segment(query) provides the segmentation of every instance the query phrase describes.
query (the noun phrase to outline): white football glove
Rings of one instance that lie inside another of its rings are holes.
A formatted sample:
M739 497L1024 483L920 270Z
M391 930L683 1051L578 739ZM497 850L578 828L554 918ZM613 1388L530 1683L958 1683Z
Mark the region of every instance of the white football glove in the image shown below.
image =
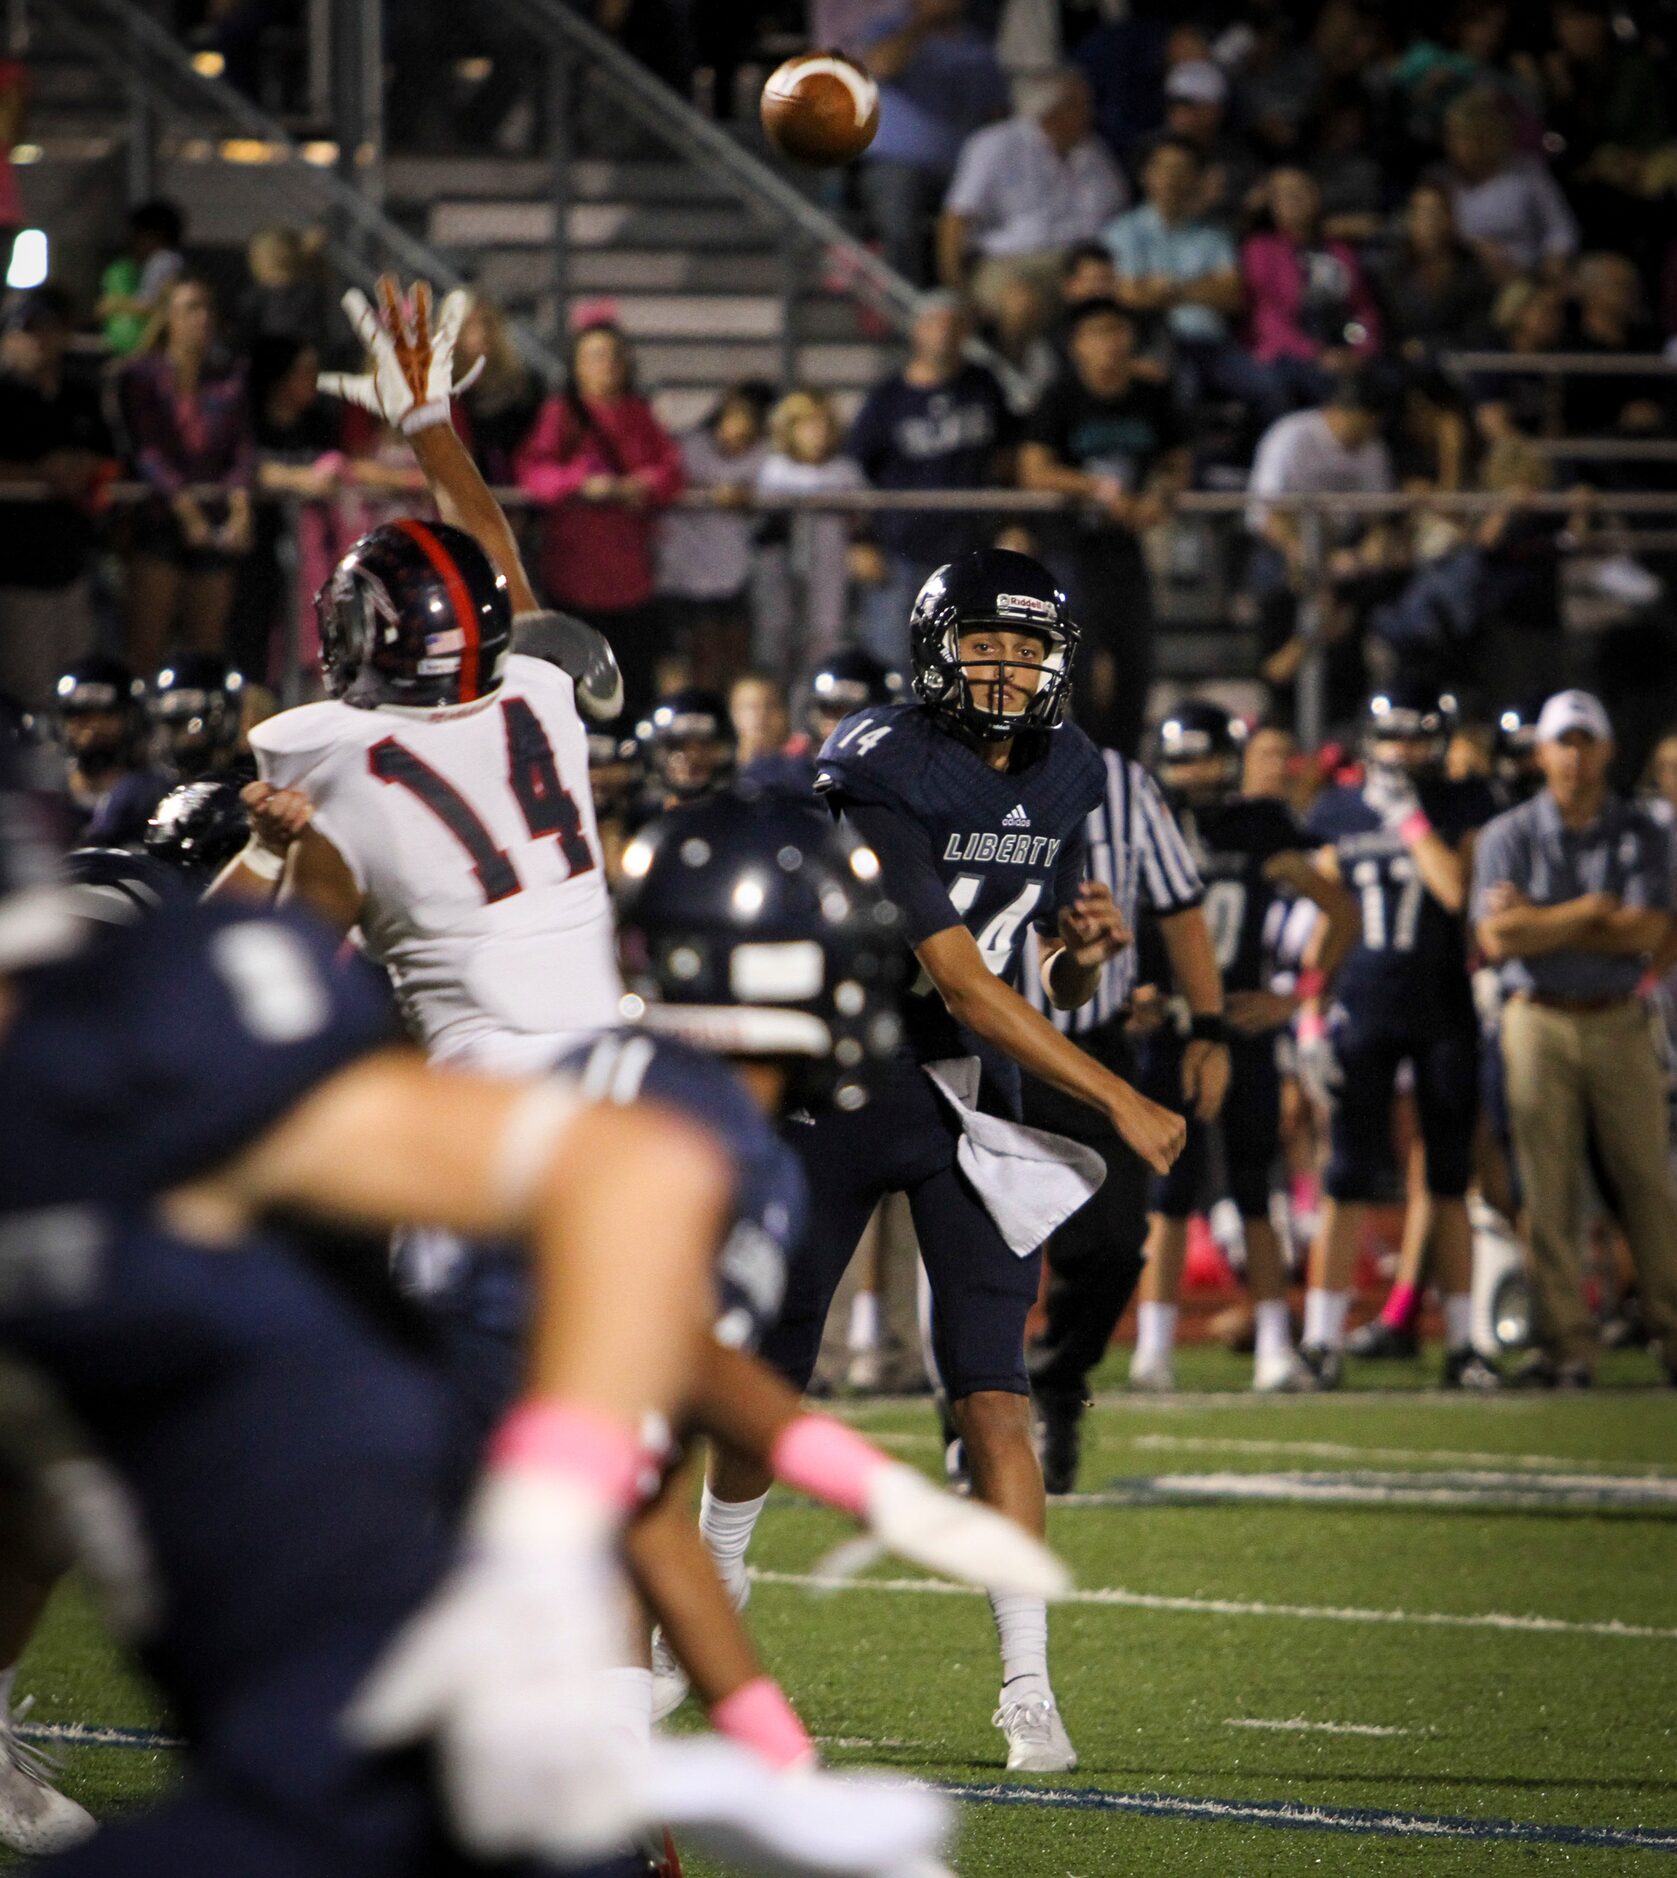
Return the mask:
M1321 1109L1330 1110L1335 1106L1338 1092L1343 1085L1344 1075L1330 1030L1324 1026L1298 1036L1295 1046L1296 1063L1299 1080L1314 1103Z
M431 291L427 282L417 282L404 302L393 277L383 276L378 283L381 306L377 311L358 288L349 288L341 303L369 356L372 370L358 374L324 372L316 379L319 390L360 406L409 436L422 429L450 422L449 401L473 384L485 365L481 358L457 384L453 379L453 352L472 299L460 288L444 297L434 329L431 324Z
M947 1800L898 1776L806 1769L783 1774L737 1744L709 1734L697 1740L654 1740L650 1753L657 1814L683 1841L734 1868L780 1874L782 1878L931 1878L947 1871L935 1858L952 1823Z
M1421 805L1413 782L1407 773L1400 768L1386 764L1371 764L1368 769L1363 786L1363 798L1370 808L1381 817L1383 825L1390 829L1400 828L1409 817L1421 811Z
M942 1576L986 1590L1055 1600L1066 1596L1073 1584L1067 1568L1046 1546L1009 1519L982 1503L956 1497L906 1465L893 1463L878 1469L868 1481L863 1518L871 1536L840 1545L821 1563L822 1576L847 1577L868 1568L887 1552Z
M613 1524L600 1506L571 1483L529 1469L504 1469L484 1481L468 1519L466 1555L433 1597L396 1638L353 1701L344 1723L355 1740L373 1749L433 1737L447 1809L463 1844L482 1857L539 1854L577 1862L606 1854L649 1820L645 1748L624 1732L601 1728L597 1678L609 1667L629 1661Z

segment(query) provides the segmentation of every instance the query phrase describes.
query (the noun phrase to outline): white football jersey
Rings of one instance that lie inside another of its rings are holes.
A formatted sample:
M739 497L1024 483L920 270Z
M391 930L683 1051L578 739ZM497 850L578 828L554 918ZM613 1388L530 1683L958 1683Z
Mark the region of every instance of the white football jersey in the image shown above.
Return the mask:
M305 792L315 807L314 824L340 854L364 895L360 929L369 954L388 970L413 1030L431 1056L511 1074L539 1071L580 1035L617 1025L622 988L588 775L586 737L569 676L547 663L515 654L507 659L503 686L481 702L445 710L363 709L330 700L286 711L256 726L250 738L264 780Z

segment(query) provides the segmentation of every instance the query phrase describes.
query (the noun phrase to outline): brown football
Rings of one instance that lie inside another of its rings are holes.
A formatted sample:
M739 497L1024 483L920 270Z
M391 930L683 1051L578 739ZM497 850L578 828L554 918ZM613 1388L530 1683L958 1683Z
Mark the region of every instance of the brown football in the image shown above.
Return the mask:
M761 119L769 140L786 155L799 162L818 167L832 167L852 161L870 145L879 121L878 85L864 68L837 52L800 54L783 62L768 79L761 98Z

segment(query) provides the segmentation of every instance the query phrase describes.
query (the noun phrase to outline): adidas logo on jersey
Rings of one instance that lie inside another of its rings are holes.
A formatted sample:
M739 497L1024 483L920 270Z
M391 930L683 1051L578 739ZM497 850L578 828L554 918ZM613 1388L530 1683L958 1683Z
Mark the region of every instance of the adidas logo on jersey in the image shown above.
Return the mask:
M1022 804L1016 804L1003 820L1004 828L1030 828L1030 819Z

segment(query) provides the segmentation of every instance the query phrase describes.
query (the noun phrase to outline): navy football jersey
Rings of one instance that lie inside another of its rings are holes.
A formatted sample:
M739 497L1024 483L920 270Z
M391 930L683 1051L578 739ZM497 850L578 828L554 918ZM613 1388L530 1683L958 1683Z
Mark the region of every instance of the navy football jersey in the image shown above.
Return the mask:
M383 975L357 960L340 962L335 939L305 915L185 901L166 904L142 922L115 927L88 920L83 942L69 955L17 974L18 1006L0 1038L0 1213L65 1205L130 1207L226 1160L263 1133L307 1092L361 1055L401 1038Z
M590 1099L628 1102L642 1097L679 1112L717 1143L734 1171L733 1226L718 1260L716 1279L719 1302L716 1336L730 1347L751 1348L778 1315L785 1288L786 1263L804 1230L807 1202L802 1166L726 1061L679 1041L626 1030L578 1047L554 1066Z
M1343 786L1319 796L1309 812L1309 832L1321 844L1334 846L1342 879L1359 901L1361 936L1335 978L1335 995L1355 1023L1365 1027L1400 1034L1473 1025L1464 918L1447 911L1427 889L1398 831L1386 828L1358 786ZM1426 775L1415 783L1421 805L1439 835L1452 847L1491 818L1496 809L1487 786L1477 779L1458 782Z
M1265 875L1265 867L1276 855L1307 849L1307 835L1285 805L1271 798L1237 797L1209 808L1180 810L1179 819L1205 887L1203 910L1226 991L1266 989L1271 968L1270 912L1281 892Z
M1058 911L1074 901L1086 871L1084 819L1104 799L1106 774L1095 745L1073 724L1015 746L1015 759L1034 742L1032 759L1003 773L994 770L936 714L912 702L865 709L840 723L822 748L816 788L836 814L842 814L880 856L883 887L900 908L910 946L958 923L967 925L993 973L1014 984L1027 921L1044 934L1056 933ZM1016 1087L1016 1070L998 1053L955 1023L923 975L905 1002L905 1038L917 1062L978 1054L989 1081L1009 1092Z
M759 790L765 794L814 803L817 766L813 749L805 751L780 750L757 757L740 772L739 782L743 788Z

